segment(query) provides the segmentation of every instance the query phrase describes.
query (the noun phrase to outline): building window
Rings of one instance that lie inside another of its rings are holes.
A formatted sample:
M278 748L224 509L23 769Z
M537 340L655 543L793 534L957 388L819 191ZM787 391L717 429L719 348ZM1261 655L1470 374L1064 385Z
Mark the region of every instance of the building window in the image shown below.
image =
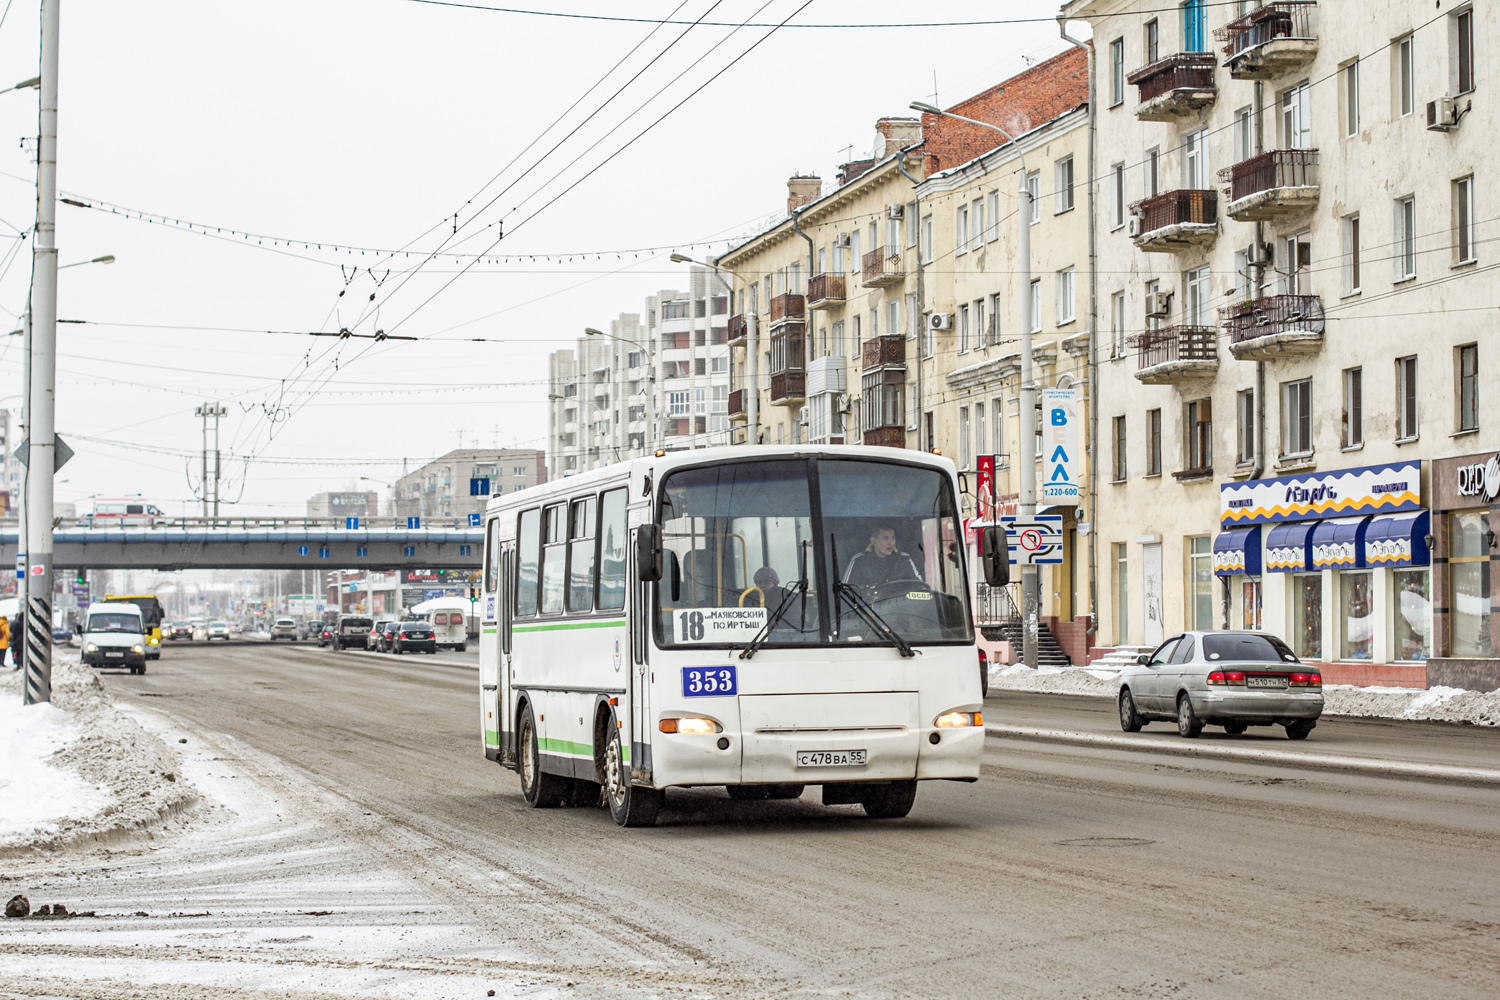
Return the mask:
M1185 272L1183 276L1184 285L1183 322L1188 326L1211 327L1212 301L1209 267L1207 265Z
M970 435L971 431L970 416L970 410L968 406L960 406L959 411L959 425L958 430L959 446L958 467L962 470L970 469Z
M1035 224L1040 221L1040 182L1039 171L1033 171L1027 175L1026 184L1031 211L1030 223Z
M1283 147L1289 149L1311 149L1310 116L1310 87L1307 81L1303 82L1283 92L1281 98Z
M999 398L992 399L990 410L993 422L993 453L996 458L997 467L1004 467L1008 465L1009 456L1006 446L1003 423L1004 417L1003 400Z
M1395 70L1395 91L1397 99L1397 116L1406 116L1412 114L1415 107L1414 84L1414 36L1408 35L1397 41L1395 48L1396 65Z
M970 239L970 250L981 250L984 239L985 221L984 203L982 199L975 199L972 203L970 211L971 228Z
M1149 64L1155 62L1159 57L1159 50L1160 34L1158 21L1153 18L1145 23L1143 33L1143 44L1145 55L1145 62Z
M901 427L903 412L904 373L898 370L876 370L863 375L861 385L864 422L863 430L872 430L885 427Z
M1453 205L1455 240L1456 263L1470 263L1477 259L1474 180L1471 176L1453 182Z
M1351 214L1342 220L1343 279L1345 296L1358 293L1361 288L1360 229L1360 219L1358 214Z
M1281 453L1283 458L1305 457L1312 453L1311 406L1311 379L1302 379L1283 383L1281 387L1282 429Z
M965 204L957 207L955 218L955 254L963 254L968 250L969 238L969 206Z
M1246 159L1254 153L1253 111L1252 107L1245 107L1236 111L1232 124L1234 151L1234 159L1237 164Z
M994 293L990 298L990 307L988 321L988 345L993 346L999 345L1001 334L1001 297L999 293Z
M922 217L921 228L921 256L924 264L931 264L934 260L933 218L930 214ZM859 256L854 256L854 262L859 263Z
M1111 307L1110 311L1112 342L1112 357L1117 358L1125 357L1126 351L1126 336L1125 291L1118 291L1111 294Z
M1346 368L1342 373L1343 392L1342 427L1342 448L1347 449L1359 448L1363 443L1362 414L1362 367Z
M1255 409L1255 396L1253 388L1237 392L1237 445L1238 449L1237 462L1241 465L1252 463L1255 457L1255 432L1256 428Z
M1112 482L1124 482L1127 478L1127 421L1124 415L1113 417L1112 428L1112 455L1113 459Z
M850 317L849 322L852 334L852 341L853 353L855 357L860 357L862 350L862 342L861 317L857 314Z
M910 248L918 245L920 221L918 215L918 205L915 201L906 205L903 214L906 224L906 246Z
M1188 539L1189 563L1189 617L1191 628L1201 630L1213 630L1216 626L1214 591L1214 579L1212 563L1212 538L1208 536L1195 536Z
M1341 91L1344 119L1344 133L1346 137L1357 135L1360 127L1359 116L1359 73L1360 61L1356 59L1343 67L1341 73L1343 80Z
M1059 214L1074 209L1074 160L1071 155L1056 162L1055 167L1055 213Z
M1115 568L1114 593L1115 626L1116 630L1115 640L1118 645L1128 644L1129 639L1129 589L1128 585L1129 575L1129 566L1128 559L1129 543L1114 543Z
M1056 277L1056 292L1057 324L1061 326L1075 321L1074 288L1074 267L1069 267L1057 272Z
M981 402L976 402L973 407L974 415L974 453L975 457L985 454L988 439L986 429L986 412L985 405Z
M1291 579L1290 596L1292 607L1292 643L1295 653L1302 659L1322 659L1322 574L1294 574Z
M1125 186L1125 166L1122 162L1112 166L1113 190L1113 228L1117 229L1125 225L1127 204Z
M1448 569L1450 582L1449 655L1456 657L1488 657L1494 655L1491 633L1491 597L1490 558L1488 536L1491 520L1488 511L1477 510L1450 513L1449 518L1450 553Z
M1000 228L1000 197L998 191L990 191L986 197L987 207L986 217L987 223L985 234L985 241L992 242L998 239Z
M1454 61L1454 94L1464 94L1473 90L1475 85L1472 30L1473 18L1473 11L1471 7L1453 15Z
M1189 402L1186 407L1186 424L1188 432L1186 461L1187 471L1192 472L1211 470L1213 462L1212 449L1212 418L1211 399L1205 398Z
M1394 204L1395 230L1394 262L1397 282L1416 277L1415 224L1415 200L1413 195L1396 199Z
M1458 378L1458 428L1459 432L1477 430L1479 425L1478 416L1478 367L1477 363L1478 351L1477 344L1469 344L1456 348L1456 366Z
M1417 388L1417 358L1413 355L1396 360L1397 412L1397 422L1396 433L1398 442L1415 440L1419 434Z
M1030 326L1031 332L1036 333L1041 331L1042 327L1040 314L1041 294L1040 278L1032 280L1031 286L1030 307L1031 312L1030 319Z
M1160 193L1160 153L1159 148L1152 148L1146 152L1145 171L1145 197L1154 197Z
M1160 408L1148 410L1146 414L1147 425L1146 448L1146 476L1153 477L1162 475L1162 412Z
M1395 600L1390 603L1395 612L1394 645L1393 656L1399 660L1424 661L1431 656L1431 626L1430 575L1428 569L1393 570L1392 577Z
M1184 138L1184 186L1190 189L1201 190L1211 188L1208 154L1208 128L1200 128L1186 134Z
M1123 37L1112 41L1109 46L1110 60L1111 100L1111 107L1118 106L1124 102L1125 96L1124 43Z
M1341 572L1337 574L1339 582L1339 607L1338 618L1339 658L1345 660L1367 660L1372 658L1372 646L1375 623L1373 619L1371 574L1367 572Z
M900 332L900 305L899 301L894 299L886 303L886 310L887 330L890 335L899 336Z
M1263 628L1262 613L1262 584L1260 578L1242 577L1239 582L1240 590L1240 628L1247 630L1258 631Z
M982 298L973 302L972 309L972 326L975 349L984 347L986 343L985 314L985 302Z
M957 323L958 330L957 342L957 353L965 353L969 349L970 319L970 307L966 304L958 306Z

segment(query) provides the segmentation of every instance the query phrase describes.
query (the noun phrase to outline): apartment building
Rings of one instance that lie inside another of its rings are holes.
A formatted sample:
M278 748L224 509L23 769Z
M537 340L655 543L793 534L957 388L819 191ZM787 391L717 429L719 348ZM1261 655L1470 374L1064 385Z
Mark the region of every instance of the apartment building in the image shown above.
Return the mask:
M400 518L449 519L467 520L469 515L482 513L491 495L515 492L548 481L545 452L534 449L473 449L455 449L399 478L393 488L396 517ZM489 493L471 493L471 480L488 481Z
M1300 657L1327 665L1327 677L1391 683L1500 684L1491 632L1490 566L1500 474L1500 418L1487 410L1479 374L1496 347L1483 318L1496 307L1489 247L1498 228L1483 206L1500 201L1493 173L1479 163L1496 117L1479 96L1484 43L1497 37L1494 11L1467 2L1426 7L1390 2L1185 3L1170 10L1137 0L1072 0L1062 12L1093 27L1100 325L1099 405L1101 481L1096 522L1109 585L1100 587L1100 641L1149 646L1183 628L1258 627L1285 636Z
M578 337L574 349L554 352L549 358L548 457L550 475L557 478L624 460L657 449L675 451L728 443L729 353L728 342L729 282L710 268L695 266L690 269L688 291L664 290L646 298L643 314L622 313L608 328Z

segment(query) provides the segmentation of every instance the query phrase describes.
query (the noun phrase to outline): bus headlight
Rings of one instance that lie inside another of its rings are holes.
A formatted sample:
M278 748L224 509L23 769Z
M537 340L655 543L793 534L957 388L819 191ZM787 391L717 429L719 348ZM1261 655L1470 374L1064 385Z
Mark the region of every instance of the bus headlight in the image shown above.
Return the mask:
M663 733L676 733L694 735L710 735L723 731L717 722L705 718L686 717L662 719L659 724L659 730Z
M938 728L957 728L974 726L983 726L982 713L976 712L961 712L955 711L938 716L933 724Z
M154 645L159 644L159 637L154 636L149 639L149 644Z

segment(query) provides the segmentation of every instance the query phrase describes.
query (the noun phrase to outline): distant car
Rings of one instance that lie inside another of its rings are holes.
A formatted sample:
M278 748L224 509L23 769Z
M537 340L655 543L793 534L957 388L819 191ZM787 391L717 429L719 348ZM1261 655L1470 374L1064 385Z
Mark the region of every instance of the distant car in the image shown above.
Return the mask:
M232 634L237 635L243 634L243 624L237 623L231 623L230 629Z
M330 645L333 641L336 634L336 625L329 623L324 623L317 632L317 645L321 648Z
M52 631L52 638L54 643L69 644L74 636L72 630L66 627L55 627Z
M1134 733L1153 720L1175 720L1181 737L1197 737L1205 725L1223 726L1232 736L1244 733L1248 726L1282 725L1289 739L1302 740L1313 730L1325 706L1320 669L1304 665L1281 639L1263 632L1187 632L1167 639L1153 653L1140 655L1137 665L1121 673L1117 701L1121 728Z
M169 626L170 630L168 636L171 640L184 639L191 641L193 638L193 625L189 622L176 622Z
M374 648L382 652L389 652L393 650L394 636L401 623L395 620L377 623L377 631Z
M424 652L435 654L437 650L436 637L431 624L421 621L400 623L397 629L392 635L393 651L399 654L409 652Z
M217 638L229 641L231 638L230 628L228 623L224 621L210 621L207 627L207 639L210 641Z
M364 648L367 643L367 638L375 623L369 616L344 615L339 618L332 639L332 645L338 650L354 647Z
M277 617L271 627L269 637L272 641L279 639L284 639L296 641L298 637L298 627L295 619L288 617Z
M385 651L386 647L384 639L384 634L388 626L398 624L395 620L387 619L375 620L366 636L365 649L375 651Z

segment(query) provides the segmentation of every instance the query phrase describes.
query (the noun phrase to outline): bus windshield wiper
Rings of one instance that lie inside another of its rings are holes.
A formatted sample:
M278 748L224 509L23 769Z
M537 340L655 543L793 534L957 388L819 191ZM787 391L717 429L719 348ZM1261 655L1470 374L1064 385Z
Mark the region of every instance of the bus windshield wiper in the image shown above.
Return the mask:
M769 638L773 630L792 605L793 601L807 590L807 582L805 577L788 589L787 594L757 634L740 653L740 659L749 660Z
M892 643L903 657L913 657L915 653L909 643L886 622L861 594L858 587L839 580L835 574L832 590L835 607L834 637L837 638L841 629L842 605L841 598L846 597L857 616L879 635ZM836 535L830 532L831 555L836 575L838 563Z

